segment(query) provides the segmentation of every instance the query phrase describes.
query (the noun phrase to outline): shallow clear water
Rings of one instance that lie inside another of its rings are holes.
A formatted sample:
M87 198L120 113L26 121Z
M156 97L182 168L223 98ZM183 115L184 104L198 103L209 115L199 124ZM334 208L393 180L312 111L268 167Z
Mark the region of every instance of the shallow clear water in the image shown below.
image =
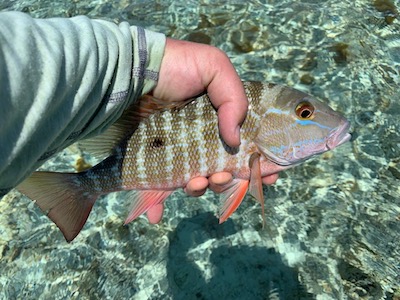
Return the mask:
M121 194L114 194L98 201L82 233L70 244L66 243L57 228L26 198L14 191L0 202L0 299L222 299L385 299L400 299L400 133L400 23L398 17L399 1L317 1L286 1L279 1L45 1L0 1L0 9L26 11L37 17L85 15L119 21L126 21L178 38L204 42L218 46L228 53L243 80L269 81L294 86L324 100L351 120L355 139L328 154L281 174L281 179L273 187L265 187L267 228L261 229L260 207L250 198L246 199L230 220L219 226L215 215L218 205L218 198L211 192L200 198L189 198L179 190L167 202L163 223L150 226L144 217L126 226L122 226L128 205ZM71 147L47 163L45 167L62 171L70 169L82 154L76 147Z

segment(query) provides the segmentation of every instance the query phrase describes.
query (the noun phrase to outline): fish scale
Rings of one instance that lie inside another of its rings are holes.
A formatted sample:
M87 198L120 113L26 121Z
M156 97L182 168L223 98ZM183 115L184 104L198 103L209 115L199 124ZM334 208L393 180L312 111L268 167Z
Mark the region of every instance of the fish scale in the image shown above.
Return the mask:
M145 189L150 186L160 188L173 189L186 184L189 179L196 176L205 176L226 169L233 171L237 164L241 162L236 155L230 155L225 149L229 147L222 142L218 133L218 124L215 110L210 104L208 96L204 96L180 110L170 111L150 116L147 121L142 123L129 139L127 146L131 151L125 153L123 164L130 166L123 169L121 176L124 180L123 186L129 189ZM255 120L259 118L255 110L251 110L242 128L242 140L245 144L255 133L253 129ZM259 105L252 95L263 88L251 84L247 90L253 106ZM172 167L172 171L168 171Z
M132 207L124 223L129 223L143 213L148 212L164 202L174 189L184 187L190 179L199 176L209 176L217 172L224 171L232 173L234 179L220 188L220 222L225 221L239 206L247 191L260 203L264 212L264 199L262 187L262 177L280 172L313 156L332 149L350 139L349 122L341 115L325 104L304 93L288 87L273 84L256 82L244 82L244 86L249 103L247 116L241 127L241 145L234 149L225 144L219 134L217 113L206 94L197 98L183 106L179 103L166 102L145 96L137 106L129 110L111 127L101 136L91 142L91 148L97 152L110 154L104 160L89 170L79 173L36 172L17 188L36 202L60 228L67 241L73 240L83 227L96 200L100 195L122 190L135 190L131 195ZM138 124L137 128L132 133L132 124Z

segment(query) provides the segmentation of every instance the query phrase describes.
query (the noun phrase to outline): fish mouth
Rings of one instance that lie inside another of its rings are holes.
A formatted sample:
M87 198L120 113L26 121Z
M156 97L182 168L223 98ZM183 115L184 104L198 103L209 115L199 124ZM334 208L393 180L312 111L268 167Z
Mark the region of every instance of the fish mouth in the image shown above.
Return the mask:
M335 148L350 140L352 135L348 132L350 127L350 122L346 120L344 120L342 124L334 131L331 133L328 139L326 144L327 150L330 150Z

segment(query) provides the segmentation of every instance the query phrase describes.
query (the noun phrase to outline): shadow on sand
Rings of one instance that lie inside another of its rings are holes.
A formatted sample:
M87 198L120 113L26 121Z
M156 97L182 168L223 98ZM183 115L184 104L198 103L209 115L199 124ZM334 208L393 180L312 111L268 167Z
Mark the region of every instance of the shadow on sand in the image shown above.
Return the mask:
M169 289L168 294L174 299L290 299L314 299L298 281L298 272L284 264L280 255L274 249L254 246L229 246L229 240L222 241L228 236L236 233L233 222L230 220L220 225L214 215L210 213L205 213L194 217L184 219L169 237L170 243L167 266ZM207 248L212 246L206 242L211 239L221 240L221 245L208 251Z

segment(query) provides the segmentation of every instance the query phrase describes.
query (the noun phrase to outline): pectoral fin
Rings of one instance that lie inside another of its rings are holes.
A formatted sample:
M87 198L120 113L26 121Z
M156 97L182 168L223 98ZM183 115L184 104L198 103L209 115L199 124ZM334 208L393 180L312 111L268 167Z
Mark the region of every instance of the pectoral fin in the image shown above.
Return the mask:
M261 169L260 164L260 154L258 153L253 153L251 157L250 158L249 164L250 168L250 182L249 191L252 196L261 204L262 211L263 227L266 224L265 215L264 201L262 185Z
M124 224L128 224L142 214L146 212L151 208L155 206L164 202L165 200L173 191L145 190L146 191L136 191L129 193L132 200L132 206L129 214L126 219Z
M249 184L249 180L235 179L230 183L228 184L220 196L220 213L219 223L222 223L227 220L230 216L238 207L241 203L247 191Z

